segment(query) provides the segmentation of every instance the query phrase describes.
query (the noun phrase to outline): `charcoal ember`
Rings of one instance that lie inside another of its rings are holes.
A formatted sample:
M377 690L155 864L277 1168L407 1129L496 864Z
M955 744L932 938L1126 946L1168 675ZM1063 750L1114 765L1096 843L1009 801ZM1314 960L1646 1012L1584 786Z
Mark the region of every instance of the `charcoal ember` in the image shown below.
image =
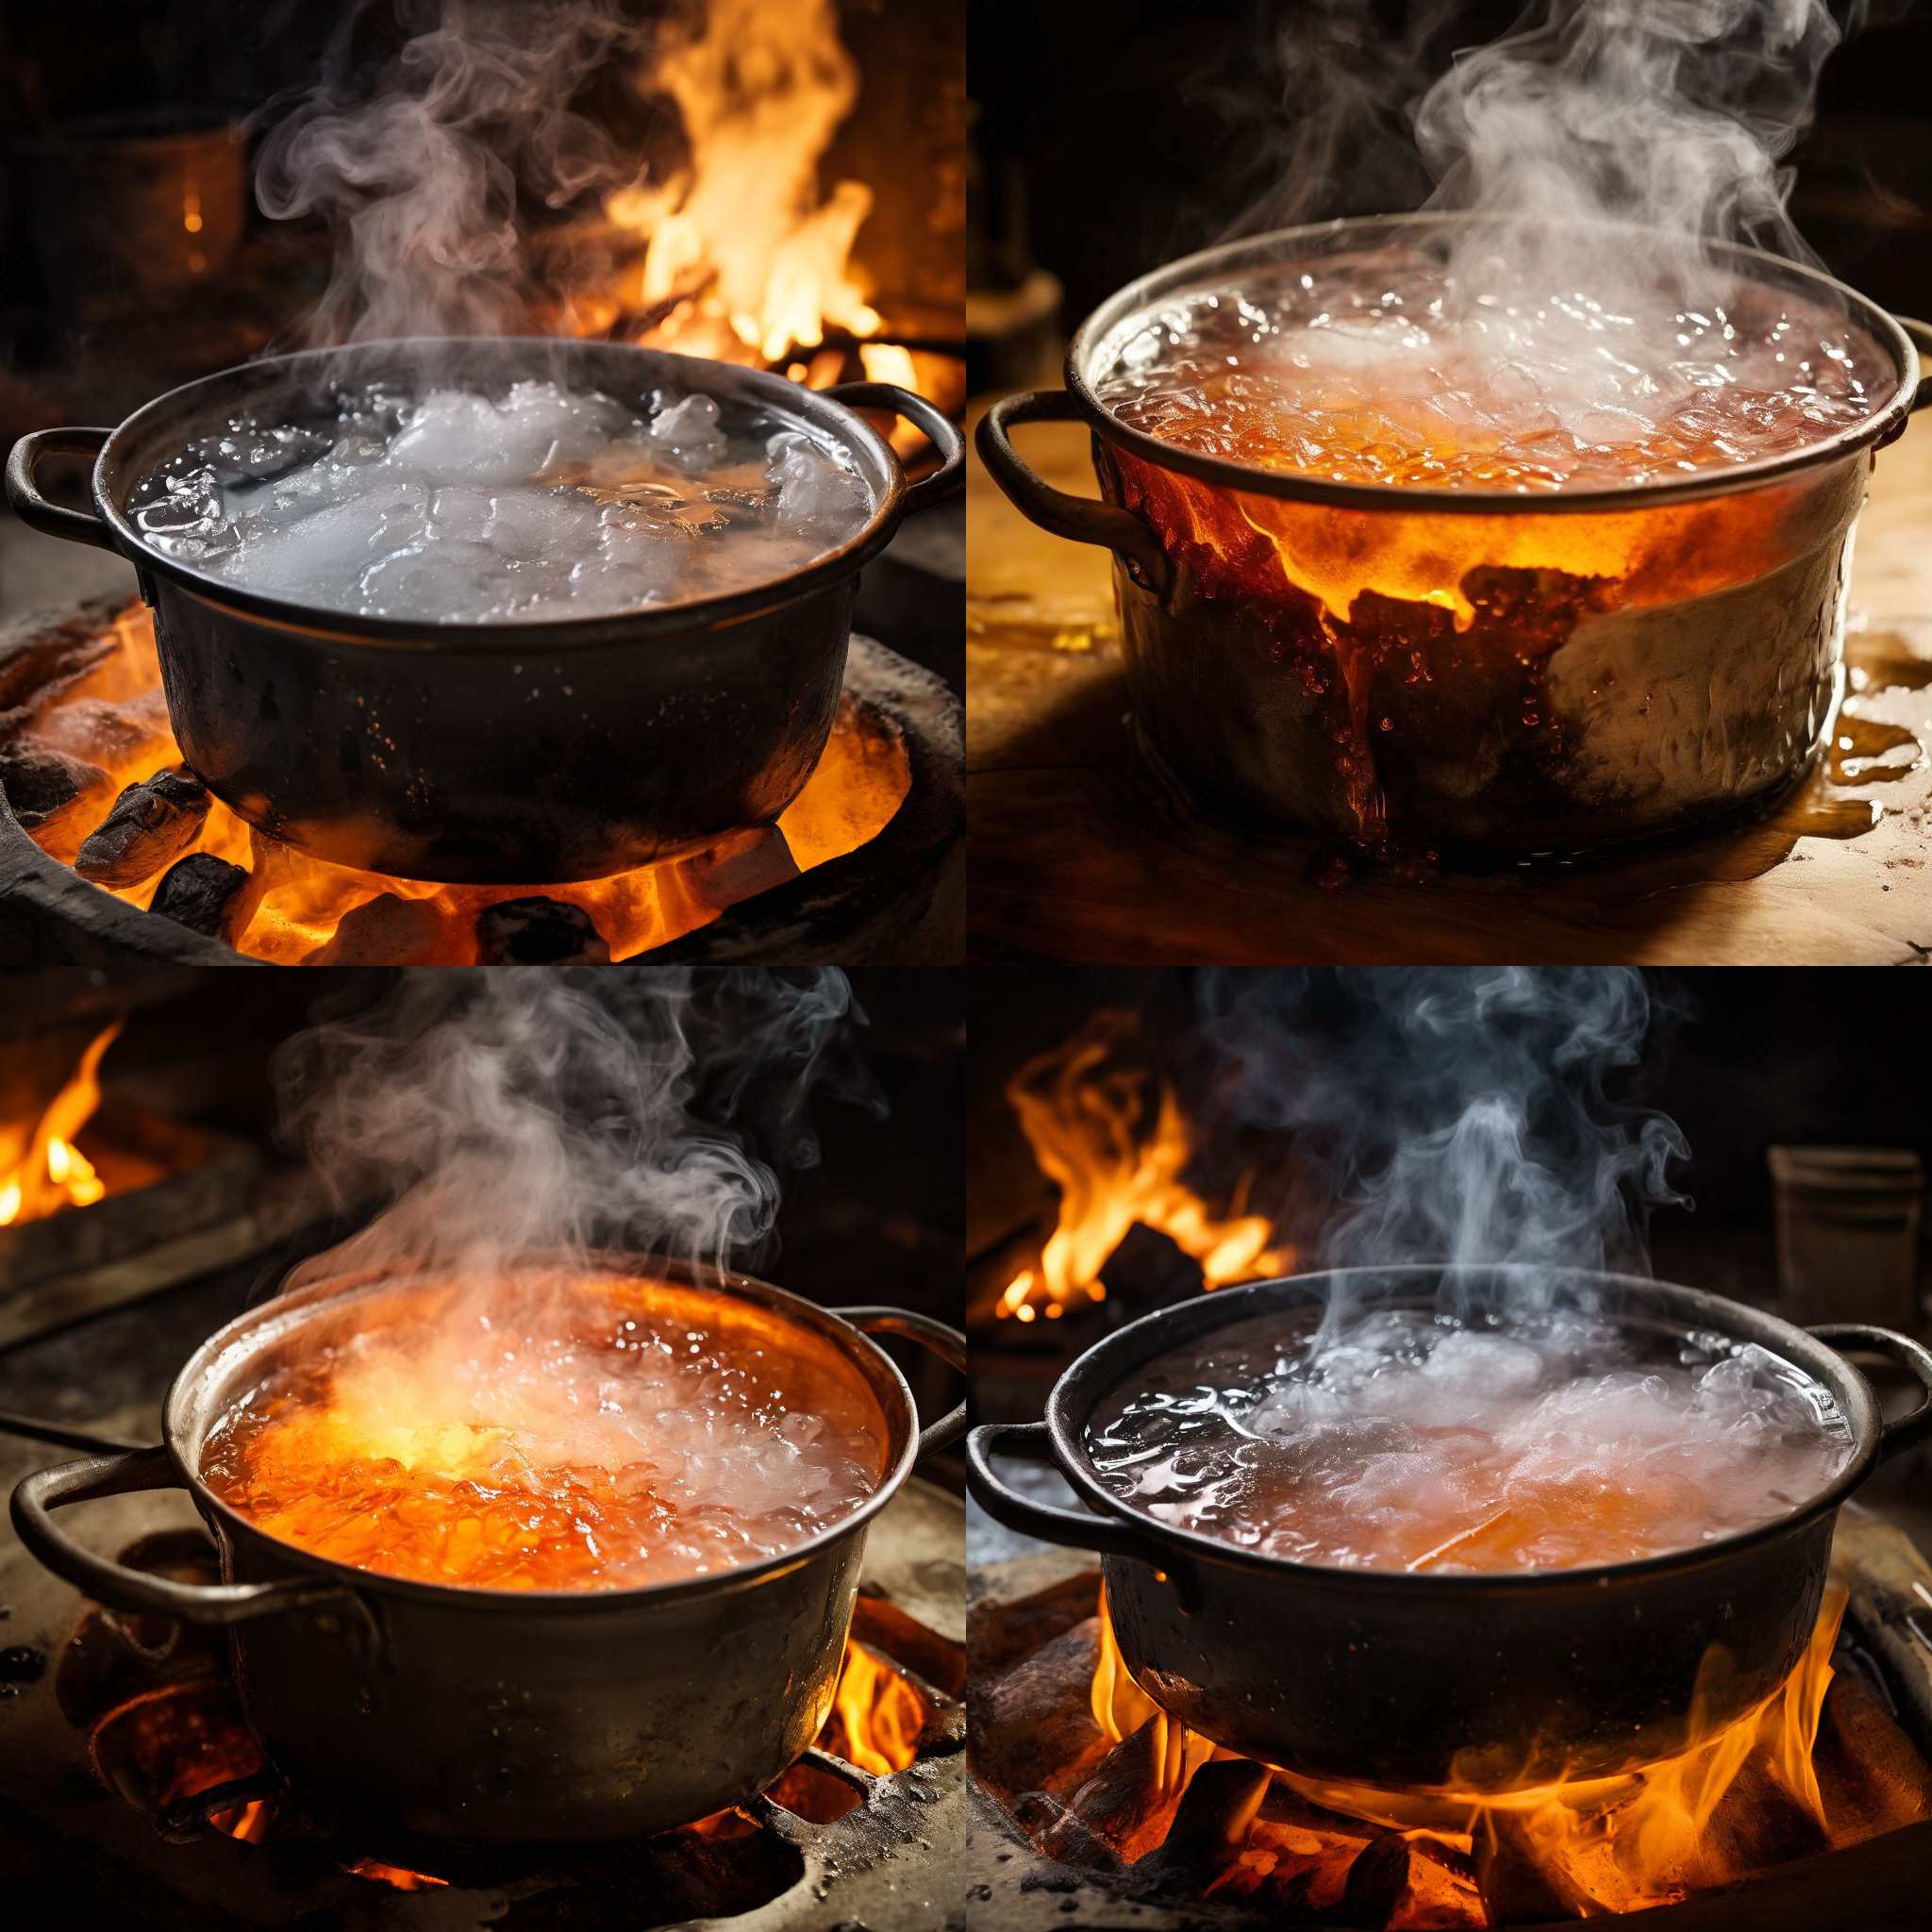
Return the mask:
M1932 1817L1932 1768L1879 1694L1862 1675L1841 1669L1829 1687L1813 1757L1822 1787L1828 1792L1832 1842L1840 1846L1890 1833Z
M533 896L492 904L479 914L475 924L479 963L486 965L609 964L610 951L588 913L579 908L541 896Z
M712 906L732 907L800 876L799 869L782 832L774 824L734 834L712 848L703 861L703 895Z
M209 795L199 779L179 769L166 769L123 790L106 817L83 843L74 862L76 871L95 884L121 890L139 885L182 856L196 839L208 810Z
M227 937L224 927L231 905L250 876L246 869L209 854L196 852L177 860L162 877L148 909L209 937Z
M58 749L25 739L0 747L0 786L18 822L29 830L52 824L90 792L108 784L107 773L99 767Z
M1596 1916L1602 1905L1557 1861L1546 1858L1530 1827L1512 1811L1501 1807L1486 1812L1475 1840L1475 1879L1489 1922L1492 1926L1535 1925Z
M1101 1269L1099 1277L1116 1309L1138 1312L1194 1297L1206 1284L1200 1265L1168 1235L1139 1222L1132 1224Z
M1352 1861L1336 1918L1341 1925L1379 1929L1390 1924L1411 1886L1411 1851L1408 1842L1399 1833L1388 1832L1372 1839Z
M435 898L408 898L385 891L343 915L328 942L304 957L303 964L324 966L425 965L457 963L458 954L452 943L448 915Z

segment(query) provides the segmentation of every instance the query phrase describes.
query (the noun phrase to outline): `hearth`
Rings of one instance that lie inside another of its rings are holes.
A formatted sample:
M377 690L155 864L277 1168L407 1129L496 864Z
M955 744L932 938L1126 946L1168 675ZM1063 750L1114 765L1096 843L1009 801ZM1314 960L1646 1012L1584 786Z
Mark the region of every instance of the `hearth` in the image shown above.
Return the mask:
M379 877L325 865L245 826L183 772L168 724L146 609L98 598L62 620L27 622L0 644L0 880L11 951L32 960L144 957L201 965L249 959L308 965L560 964L652 957L684 961L922 959L952 956L963 815L959 706L941 679L871 640L854 638L834 736L811 780L776 826L733 836L706 853L578 885L470 888Z

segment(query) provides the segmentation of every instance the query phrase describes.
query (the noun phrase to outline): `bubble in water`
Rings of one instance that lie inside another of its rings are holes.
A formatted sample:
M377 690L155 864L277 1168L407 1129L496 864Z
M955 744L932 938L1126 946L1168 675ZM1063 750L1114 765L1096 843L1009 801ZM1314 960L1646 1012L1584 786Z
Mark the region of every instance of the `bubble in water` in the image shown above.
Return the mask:
M342 397L328 424L265 425L241 419L190 445L136 487L128 508L137 527L158 551L257 591L326 608L433 622L492 623L546 616L603 614L729 592L783 577L854 537L873 512L873 493L846 449L768 417L724 412L711 396L660 392L636 410L601 392L575 393L543 382L520 382L501 396L441 389L414 401L373 390Z
M1160 1520L1277 1557L1316 1563L1417 1572L1565 1567L1629 1560L1706 1541L1774 1518L1826 1488L1850 1460L1851 1431L1824 1387L1770 1351L1711 1336L1651 1335L1562 1309L1541 1324L1503 1333L1400 1309L1369 1315L1316 1347L1270 1318L1252 1319L1139 1370L1098 1407L1086 1443L1103 1483Z

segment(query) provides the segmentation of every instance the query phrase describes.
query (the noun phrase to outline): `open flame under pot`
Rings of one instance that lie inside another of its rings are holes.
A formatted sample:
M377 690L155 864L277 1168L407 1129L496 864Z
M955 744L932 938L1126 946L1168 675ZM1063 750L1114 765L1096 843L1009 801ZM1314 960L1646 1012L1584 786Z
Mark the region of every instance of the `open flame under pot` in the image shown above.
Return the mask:
M192 382L147 404L115 429L56 428L21 439L6 469L8 503L38 530L119 552L135 565L151 607L173 731L191 770L243 820L319 858L369 872L458 884L533 884L593 879L699 850L733 831L773 823L809 778L835 720L860 567L887 545L906 515L958 488L963 475L961 439L942 411L911 391L871 381L823 392L760 371L624 344L543 339L461 339L435 343L437 379L499 390L519 379L551 380L629 398L667 386L802 424L850 450L873 494L873 514L846 543L770 585L621 614L506 624L449 624L343 614L257 593L160 555L128 519L127 499L145 474L236 414L281 411L317 394L386 382L408 392L421 383L425 343L382 341L274 358ZM891 446L856 412L891 410L926 430L944 458L935 474L910 484ZM92 458L92 513L63 509L41 495L35 469L57 453Z
M1310 1274L1199 1295L1119 1329L1078 1357L1054 1385L1041 1424L981 1425L968 1438L972 1490L986 1509L1017 1532L1100 1555L1112 1626L1127 1671L1155 1704L1190 1729L1236 1754L1307 1777L1390 1790L1459 1792L1503 1793L1573 1777L1610 1776L1672 1757L1761 1705L1787 1680L1815 1629L1838 1508L1881 1460L1932 1433L1932 1401L1888 1424L1869 1386L1834 1345L1873 1349L1903 1363L1932 1391L1932 1352L1896 1333L1849 1324L1803 1331L1765 1313L1698 1290L1589 1272L1417 1266ZM1622 1324L1761 1345L1824 1385L1850 1426L1854 1449L1840 1476L1817 1496L1752 1529L1638 1561L1580 1568L1417 1574L1291 1562L1162 1522L1124 1503L1100 1482L1085 1445L1089 1419L1133 1369L1241 1321L1276 1317L1286 1337L1307 1334L1339 1293L1356 1309L1433 1309L1445 1287L1491 1291L1520 1272ZM1086 1507L1073 1511L1030 1500L1003 1482L991 1461L999 1454L1051 1459Z
M1720 265L1751 286L1846 317L1890 367L1889 398L1863 422L1789 454L1649 484L1539 495L1347 482L1224 459L1161 441L1122 422L1095 394L1125 329L1192 288L1359 256L1437 261L1474 217L1374 217L1276 232L1179 260L1118 291L1083 323L1068 351L1066 390L1004 397L981 421L978 447L996 480L1028 518L1058 536L1111 549L1125 661L1140 740L1196 803L1224 817L1346 836L1373 849L1391 841L1525 852L1571 849L1689 824L1770 796L1810 766L1843 693L1842 641L1851 541L1874 458L1924 397L1916 345L1927 336L1820 274L1748 248L1713 248ZM1104 503L1057 491L1025 467L1008 432L1030 420L1088 423ZM1631 234L1609 228L1605 249L1636 257Z
M690 1823L743 1802L774 1781L813 1741L833 1707L868 1527L925 1454L958 1438L964 1406L922 1431L906 1381L867 1332L900 1334L963 1368L965 1340L953 1328L908 1312L873 1307L831 1312L762 1282L602 1253L582 1258L596 1271L694 1285L830 1344L870 1388L888 1422L884 1476L864 1502L799 1546L715 1574L638 1590L525 1591L458 1588L351 1568L267 1535L217 1497L199 1473L207 1435L252 1375L313 1328L335 1324L397 1292L394 1274L351 1275L287 1291L242 1316L204 1342L174 1380L165 1406L163 1445L67 1464L25 1478L13 1492L12 1519L24 1543L51 1569L107 1608L228 1629L242 1707L274 1768L341 1808L421 1837L481 1845L630 1839ZM103 1496L169 1487L188 1491L220 1550L224 1582L201 1587L130 1569L81 1546L53 1521L52 1511Z

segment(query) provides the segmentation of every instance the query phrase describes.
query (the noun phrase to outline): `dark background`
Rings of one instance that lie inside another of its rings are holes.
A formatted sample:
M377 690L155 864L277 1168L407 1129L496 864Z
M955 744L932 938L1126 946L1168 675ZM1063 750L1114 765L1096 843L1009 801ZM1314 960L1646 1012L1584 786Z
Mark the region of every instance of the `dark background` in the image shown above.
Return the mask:
M1776 1279L1769 1145L1809 1142L1893 1145L1932 1157L1923 1058L1927 991L1919 974L1823 969L1709 969L1647 973L1654 1024L1640 1065L1609 1081L1611 1098L1665 1112L1683 1129L1690 1158L1672 1170L1695 1209L1659 1208L1650 1223L1655 1274L1761 1303L1775 1299ZM1138 1051L1197 1105L1192 1136L1207 1158L1202 1190L1228 1184L1243 1165L1281 1160L1287 1137L1219 1134L1200 1097L1210 1091L1215 1060L1198 1032L1195 975L1181 971L975 968L971 983L973 1049L969 1081L968 1258L990 1252L1024 1210L1053 1193L1035 1168L1003 1091L1023 1061L1063 1041L1095 1008L1136 1007L1143 1013ZM1289 1203L1290 1210L1322 1214L1330 1203ZM1332 971L1310 970L1308 979L1333 982Z
M1308 51L1316 15L1337 9L1311 0L1217 0L1183 8L1152 0L1055 0L1043 7L974 0L968 71L983 174L974 286L1010 285L1027 255L1064 282L1067 329L1133 275L1219 240L1259 204L1290 193L1307 204L1293 218L1313 219L1416 207L1428 191L1398 103L1381 118L1353 115L1326 184L1284 179L1280 155L1308 115L1317 72ZM1824 69L1815 125L1795 154L1798 228L1835 274L1880 302L1910 313L1932 308L1932 19L1916 0L1878 0L1862 30L1833 53ZM1351 0L1371 41L1405 49L1411 93L1444 68L1453 50L1493 41L1523 15L1525 0L1437 0L1429 7ZM1354 81L1376 71L1374 58L1341 62ZM1849 0L1833 0L1833 14L1842 22Z

